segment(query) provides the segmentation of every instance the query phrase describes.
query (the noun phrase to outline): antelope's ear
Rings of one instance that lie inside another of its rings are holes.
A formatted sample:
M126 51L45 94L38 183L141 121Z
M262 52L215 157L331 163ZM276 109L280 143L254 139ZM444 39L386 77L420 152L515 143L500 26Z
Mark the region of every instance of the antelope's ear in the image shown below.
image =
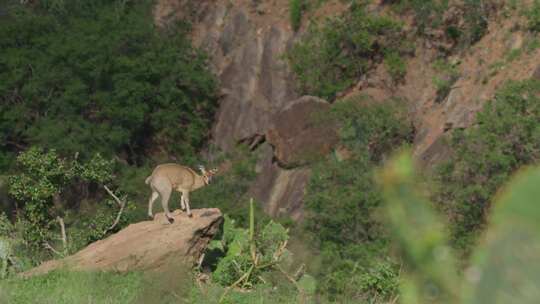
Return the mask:
M210 170L210 173L213 175L217 173L219 171L218 168L214 168Z

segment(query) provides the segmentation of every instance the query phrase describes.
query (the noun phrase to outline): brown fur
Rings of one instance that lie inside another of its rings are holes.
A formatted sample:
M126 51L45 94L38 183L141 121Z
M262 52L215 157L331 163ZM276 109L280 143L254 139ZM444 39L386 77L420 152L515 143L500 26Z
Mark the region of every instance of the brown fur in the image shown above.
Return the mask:
M153 217L152 209L154 201L161 196L161 202L167 218L171 224L174 221L168 207L170 196L173 190L177 191L181 193L181 205L182 209L187 209L188 216L192 217L189 205L189 193L206 185L210 182L211 178L217 172L217 168L207 171L202 167L200 168L202 175L197 174L195 171L188 167L172 163L157 165L149 177L145 181L152 189L152 193L149 202L148 216Z

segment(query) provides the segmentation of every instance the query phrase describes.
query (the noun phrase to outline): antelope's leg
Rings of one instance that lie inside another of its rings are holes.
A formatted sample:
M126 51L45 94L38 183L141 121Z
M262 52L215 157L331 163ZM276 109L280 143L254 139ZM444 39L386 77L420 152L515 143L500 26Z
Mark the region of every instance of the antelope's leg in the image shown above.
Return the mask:
M187 211L187 215L190 217L192 217L192 214L190 210L189 201L189 192L185 191L187 192L183 192L182 196L184 200L186 209Z
M148 216L152 218L153 218L153 211L152 213L153 208L153 204L158 197L160 195L154 190L152 190L152 192L151 196L149 200L148 211Z
M169 201L172 191L172 187L167 183L161 183L159 186L158 191L161 197L162 206L165 213L165 215L169 223L174 223L174 220L171 213L170 212L168 206Z
M181 197L181 210L185 211L186 209L184 194L182 192Z

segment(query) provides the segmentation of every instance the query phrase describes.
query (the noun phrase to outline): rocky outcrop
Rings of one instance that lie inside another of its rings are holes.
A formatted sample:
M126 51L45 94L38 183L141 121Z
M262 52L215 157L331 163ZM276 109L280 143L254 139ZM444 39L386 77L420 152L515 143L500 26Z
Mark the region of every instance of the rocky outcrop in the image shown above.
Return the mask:
M267 143L263 145L267 152L257 165L259 169L257 180L250 191L257 200L263 203L265 210L271 215L290 215L295 218L300 218L303 198L309 175L309 169L296 167L306 163L302 158L308 154L319 155L328 152L332 144L332 134L323 129L312 128L308 118L313 110L329 106L324 101L309 97L306 105L295 101L299 96L295 92L291 74L283 57L284 53L296 37L290 26L288 18L288 1L250 1L244 0L216 1L159 0L154 11L156 22L161 25L178 18L190 18L193 22L193 42L208 52L214 70L220 81L221 91L220 109L216 118L212 136L213 143L223 150L228 151L241 141L249 142L254 138L261 142L268 141L274 146L275 156ZM309 142L315 138L319 138L318 142ZM299 103L294 108L290 106Z
M257 6L249 1L215 1L212 6L206 9L204 14L197 17L193 33L193 41L209 53L215 72L219 77L222 94L220 106L213 131L213 141L220 148L227 151L239 142L256 134L264 134L270 125L273 115L298 96L294 91L292 77L282 56L294 38L294 34L289 25L287 19L281 18L282 7L268 3Z
M313 160L319 159L324 156L330 153L338 141L338 138L335 126L328 125L322 121L323 115L325 111L329 111L330 107L329 103L319 98L310 96L305 96L293 101L274 115L270 129L266 133L266 140L274 147L274 155L281 167L288 168L292 168L308 164Z
M22 274L26 277L45 273L63 267L67 267L76 270L103 270L123 272L137 270L159 270L165 267L179 263L193 264L201 255L209 242L218 231L223 220L220 210L215 208L209 209L194 209L192 218L177 210L173 213L175 221L172 225L167 223L163 213L157 214L153 221L145 221L133 224L105 239L93 243L73 255L60 260L47 261L39 266Z
M263 157L257 165L257 178L249 190L249 194L262 204L266 213L274 217L285 216L289 216L294 220L301 220L303 213L303 200L310 173L310 169L306 167L287 169L281 167L274 160L272 148L269 144L265 143L259 148L263 150Z
M188 19L193 21L193 42L209 52L212 65L220 81L222 98L219 112L216 118L212 136L214 144L227 152L240 141L249 141L255 137L258 146L265 140L274 147L273 154L259 161L259 176L254 186L265 187L254 191L271 214L280 213L279 210L296 210L309 174L304 157L312 150L325 155L331 148L332 142L325 146L316 130L288 113L287 107L299 97L294 89L292 75L282 57L297 37L288 22L288 0L264 1L242 0L158 0L154 14L157 23L163 25L175 19ZM406 57L407 73L397 84L390 76L383 63L359 79L357 85L339 94L339 98L357 95L368 95L379 102L396 96L408 103L415 128L414 156L428 167L447 157L450 152L445 139L451 129L469 127L474 121L476 114L504 82L510 79L521 79L539 76L537 64L540 60L540 48L524 52L531 37L526 31L515 30L520 16L503 17L491 16L486 35L466 52L459 52L455 47L455 41L450 41L445 32L435 30L414 38L415 49ZM314 19L337 15L348 8L337 1L328 1L315 12L309 12ZM458 72L450 77L434 68L434 62L442 54L455 54L448 59ZM434 81L436 78L451 80L451 88L442 95ZM452 9L447 11L443 21L455 23L460 13ZM386 1L373 1L369 10L384 11ZM403 16L406 30L414 28L411 17ZM510 51L520 56L508 61ZM304 16L305 22L311 16Z

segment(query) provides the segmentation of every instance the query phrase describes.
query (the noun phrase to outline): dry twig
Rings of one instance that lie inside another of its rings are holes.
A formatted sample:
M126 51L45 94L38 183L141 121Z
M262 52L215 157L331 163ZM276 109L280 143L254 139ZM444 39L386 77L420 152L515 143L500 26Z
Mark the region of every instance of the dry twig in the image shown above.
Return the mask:
M115 201L116 201L120 208L120 209L115 220L111 226L103 232L106 233L114 229L119 222L120 219L123 211L125 207L126 201L126 197L125 197L121 200L105 185L104 184L104 188L108 193L108 194L112 196Z

